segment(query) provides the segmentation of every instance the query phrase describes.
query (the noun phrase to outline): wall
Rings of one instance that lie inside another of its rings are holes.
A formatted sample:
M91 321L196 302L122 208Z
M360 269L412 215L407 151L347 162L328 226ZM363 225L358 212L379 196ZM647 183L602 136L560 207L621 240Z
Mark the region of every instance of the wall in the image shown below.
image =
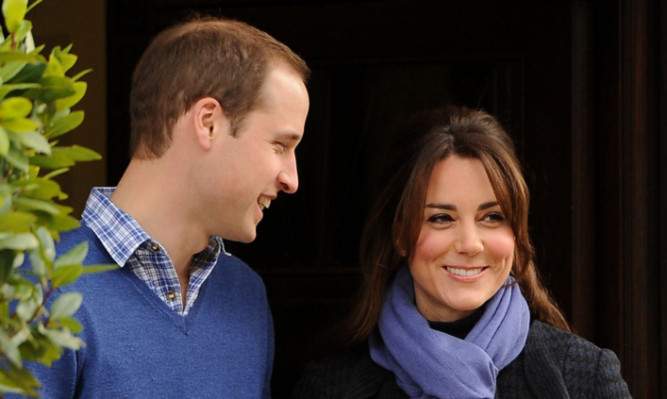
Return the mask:
M107 119L107 87L106 74L107 70L106 37L106 0L45 0L33 9L26 17L33 22L33 33L36 44L46 44L43 55L47 56L55 45L63 47L73 43L72 52L80 57L73 69L74 73L90 68L94 70L82 79L88 83L87 92L83 99L75 108L85 111L84 121L80 127L64 136L63 144L76 144L91 148L103 156L104 160L78 165L72 169L59 180L64 192L69 194L68 205L74 207L73 215L78 218L83 209L91 187L106 184L107 165L106 161Z

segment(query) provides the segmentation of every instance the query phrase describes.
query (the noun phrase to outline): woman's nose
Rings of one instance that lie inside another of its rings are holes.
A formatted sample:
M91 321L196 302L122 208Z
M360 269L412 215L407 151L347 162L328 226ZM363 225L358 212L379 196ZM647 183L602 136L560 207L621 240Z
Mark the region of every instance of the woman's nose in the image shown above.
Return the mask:
M483 243L478 230L474 224L475 223L468 223L460 226L458 238L455 243L455 248L458 252L469 256L473 256L481 252L484 248Z

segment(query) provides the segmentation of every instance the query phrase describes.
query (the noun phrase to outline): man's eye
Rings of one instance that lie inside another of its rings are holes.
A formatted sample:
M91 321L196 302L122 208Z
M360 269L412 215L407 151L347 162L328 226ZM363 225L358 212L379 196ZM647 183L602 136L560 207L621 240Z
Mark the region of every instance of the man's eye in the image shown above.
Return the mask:
M281 153L285 152L287 148L287 146L285 143L281 142L277 142L273 144L275 145L276 152Z

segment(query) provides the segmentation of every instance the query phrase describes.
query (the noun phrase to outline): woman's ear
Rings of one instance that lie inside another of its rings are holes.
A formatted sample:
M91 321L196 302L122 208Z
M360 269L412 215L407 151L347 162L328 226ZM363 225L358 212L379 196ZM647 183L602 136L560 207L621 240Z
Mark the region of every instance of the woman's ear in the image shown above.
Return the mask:
M194 121L194 129L199 145L206 149L210 148L216 135L227 131L228 121L219 102L215 99L211 97L204 97L196 102L191 108Z

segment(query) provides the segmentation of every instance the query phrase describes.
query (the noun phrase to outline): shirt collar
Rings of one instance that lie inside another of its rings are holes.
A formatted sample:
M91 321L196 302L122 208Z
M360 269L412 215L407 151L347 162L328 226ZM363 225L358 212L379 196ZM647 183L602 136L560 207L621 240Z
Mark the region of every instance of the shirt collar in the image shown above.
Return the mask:
M94 187L91 192L82 215L82 222L92 230L115 261L122 267L139 246L150 238L137 222L128 214L116 206L110 199L115 189L114 187Z
M98 238L114 260L122 268L138 247L151 238L142 228L134 218L115 205L110 199L116 187L94 187L91 192L82 215L82 223L89 227ZM208 246L200 255L199 265L209 262L215 263L220 253L230 255L225 249L223 239L216 236L211 236Z

